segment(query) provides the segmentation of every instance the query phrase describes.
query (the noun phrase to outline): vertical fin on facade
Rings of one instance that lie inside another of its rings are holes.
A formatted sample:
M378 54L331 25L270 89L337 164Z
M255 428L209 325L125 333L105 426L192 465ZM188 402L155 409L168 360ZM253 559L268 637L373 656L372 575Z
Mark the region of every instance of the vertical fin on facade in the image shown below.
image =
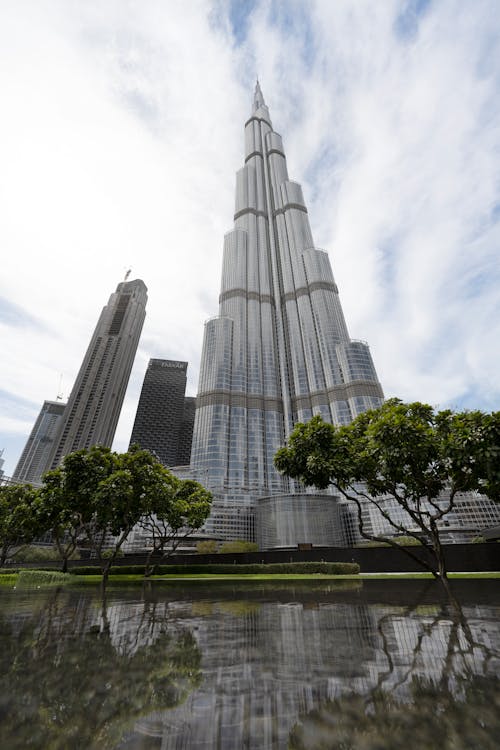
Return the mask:
M276 471L273 461L276 450L283 445L294 424L319 413L328 421L344 424L362 411L381 404L383 396L367 347L350 341L328 255L315 248L301 185L289 179L282 139L274 130L258 79L254 91L252 116L245 122L245 161L237 176L234 229L226 235L218 318L211 320L205 328L191 461L192 470L203 478L216 497L204 533L226 539L243 538L250 533L258 499L297 489Z

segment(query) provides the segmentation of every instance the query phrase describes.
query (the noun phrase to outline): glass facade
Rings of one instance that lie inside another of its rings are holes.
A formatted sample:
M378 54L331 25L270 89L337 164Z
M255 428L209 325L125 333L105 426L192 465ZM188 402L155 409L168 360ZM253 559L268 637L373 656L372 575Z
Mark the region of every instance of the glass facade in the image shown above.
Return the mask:
M306 545L330 547L344 545L344 536L341 512L341 506L333 496L306 493L302 494L276 495L259 499L256 516L257 541L261 549L274 549L295 547L302 544Z
M191 458L192 470L206 471L215 500L210 526L217 537L228 538L222 526L218 529L216 519L219 514L241 517L242 507L251 515L259 497L300 492L291 481L276 473L272 458L297 423L320 413L325 420L338 424L347 423L359 413L382 403L383 395L367 345L350 339L327 253L315 248L301 186L289 179L281 136L273 130L267 106L257 83L252 114L245 126L245 163L237 174L234 228L225 236L219 315L206 323Z
M498 525L500 521L500 506L495 502L475 491L458 493L455 495L453 509L437 522L442 544L469 543L476 537L480 537L485 529ZM363 526L370 534L393 536L396 532L394 528L373 505L365 501L362 506ZM405 510L398 505L394 499L389 496L382 501L384 510L394 522L405 526L410 530L416 532L420 531ZM445 490L434 503L443 510L449 505L450 490ZM362 541L356 520L353 535L354 542ZM426 499L422 499L421 504L422 509L429 508L430 512L435 513L435 508L431 507Z
M121 282L102 311L59 424L57 435L54 439L48 462L48 468L57 468L66 454L95 445L111 446L120 414L146 313L147 287L141 279Z
M150 451L167 467L188 464L190 459L193 426L194 422L194 398L185 397L188 363L176 360L150 359L145 375L128 449L135 444Z
M41 483L43 474L49 469L48 463L50 455L66 405L61 402L45 401L25 446L12 477L15 482L26 482L34 484Z

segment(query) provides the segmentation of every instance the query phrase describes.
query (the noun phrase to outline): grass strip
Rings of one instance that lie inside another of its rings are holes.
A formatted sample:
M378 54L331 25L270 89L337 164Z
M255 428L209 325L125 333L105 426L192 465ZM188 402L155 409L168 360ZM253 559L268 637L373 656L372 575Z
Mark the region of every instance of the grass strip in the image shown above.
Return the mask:
M365 573L350 575L346 574L342 575L301 573L287 574L218 574L210 573L194 575L190 573L169 575L161 574L145 579L141 574L132 574L110 575L109 580L110 585L131 584L141 584L148 580L158 583L179 583L184 581L190 583L219 582L271 581L281 582L306 581L335 581L392 580L432 579L432 575L427 572L408 572L406 573ZM102 578L101 574L86 575L78 575L71 574L59 574L65 577L52 583L59 583L85 585L93 585L100 584ZM500 572L483 572L453 572L448 574L450 579L500 579ZM11 587L18 584L18 574L9 572L0 576L0 586ZM30 583L41 583L32 579Z

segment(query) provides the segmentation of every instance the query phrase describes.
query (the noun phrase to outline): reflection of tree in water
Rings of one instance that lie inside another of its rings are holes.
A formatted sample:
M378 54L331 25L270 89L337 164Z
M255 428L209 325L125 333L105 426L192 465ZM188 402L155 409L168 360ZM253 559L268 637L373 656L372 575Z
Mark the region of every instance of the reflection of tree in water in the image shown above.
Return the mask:
M109 631L90 625L94 613L89 611L89 600L82 597L75 602L59 591L51 596L44 611L22 621L0 619L2 646L0 658L0 747L12 750L26 747L55 750L71 748L99 749L115 747L118 740L137 718L152 711L170 708L181 703L200 682L200 652L191 633L181 629L172 630L167 619L158 618L155 608L146 603L139 617L127 623L128 639L120 644L115 637L113 642Z
M447 606L422 607L417 605L407 608L403 617L414 624L414 642L410 661L400 668L397 664L398 649L393 645L402 621L401 612L384 614L379 617L378 630L387 667L380 671L376 685L364 695L349 692L325 703L301 717L290 733L289 750L363 750L411 748L449 750L497 750L500 733L500 680L498 676L498 662L500 654L477 639L458 601L451 593ZM439 643L441 648L426 653L426 644Z
M289 743L289 750L377 750L400 750L404 748L417 748L421 750L497 750L500 733L500 702L490 699L498 689L498 679L493 676L474 676L464 686L461 696L458 700L454 690L417 679L411 682L411 699L407 701L398 700L382 690L372 693L368 706L365 697L358 695L348 695L322 705L319 709L311 711L292 730Z

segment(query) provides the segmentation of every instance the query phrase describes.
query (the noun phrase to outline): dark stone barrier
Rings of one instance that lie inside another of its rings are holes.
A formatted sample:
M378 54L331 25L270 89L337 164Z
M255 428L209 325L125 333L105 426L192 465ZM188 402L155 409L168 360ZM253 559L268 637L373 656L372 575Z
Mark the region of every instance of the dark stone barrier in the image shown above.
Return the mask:
M404 552L388 547L359 548L314 548L310 550L285 550L236 554L184 555L176 555L166 560L166 564L235 563L240 564L253 563L321 561L334 562L355 562L359 564L362 572L418 572L425 569ZM444 546L447 570L461 572L488 571L500 571L500 544L461 544ZM424 548L412 547L411 551L422 559L427 554ZM123 561L133 565L135 561L128 556Z
M357 562L360 566L361 572L421 572L424 568L402 551L387 547L345 548L317 548L307 550L280 550L248 553L208 554L178 554L162 560L162 564L230 564L300 562L314 561L337 562ZM448 571L464 572L487 571L500 571L500 543L483 543L481 544L461 544L444 546L445 556ZM115 561L114 566L145 564L145 555L127 554ZM10 564L14 568L28 567L35 568L60 568L61 562L41 563ZM97 564L96 560L69 560L69 568ZM427 554L425 549L418 547L411 547L411 551L418 557L422 558ZM160 561L157 557L152 561Z

